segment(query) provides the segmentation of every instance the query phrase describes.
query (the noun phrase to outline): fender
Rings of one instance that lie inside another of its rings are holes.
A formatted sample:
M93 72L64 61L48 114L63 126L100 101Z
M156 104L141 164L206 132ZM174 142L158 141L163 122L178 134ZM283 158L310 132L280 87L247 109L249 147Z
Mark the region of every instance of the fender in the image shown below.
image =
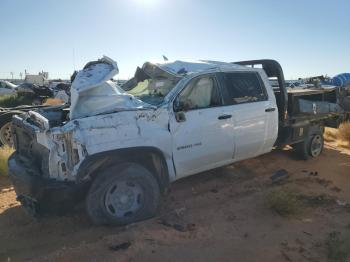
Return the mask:
M159 184L161 191L165 191L169 187L170 183L168 166L166 160L162 151L155 147L133 147L127 148L119 149L103 152L88 156L84 159L79 168L77 174L77 183L84 183L88 181L92 181L98 176L99 172L108 167L116 164L120 162L135 162L140 164L149 169L156 178Z

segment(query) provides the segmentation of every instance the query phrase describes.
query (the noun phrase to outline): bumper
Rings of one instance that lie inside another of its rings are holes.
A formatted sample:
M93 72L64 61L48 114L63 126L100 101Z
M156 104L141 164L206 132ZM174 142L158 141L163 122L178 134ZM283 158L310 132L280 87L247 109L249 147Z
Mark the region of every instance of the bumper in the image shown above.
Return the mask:
M33 166L33 164L14 153L10 158L8 162L9 176L12 182L17 195L17 200L33 215L41 215L45 213L61 213L73 206L84 197L84 186L69 182L62 182L49 179L45 179L40 176L40 171Z

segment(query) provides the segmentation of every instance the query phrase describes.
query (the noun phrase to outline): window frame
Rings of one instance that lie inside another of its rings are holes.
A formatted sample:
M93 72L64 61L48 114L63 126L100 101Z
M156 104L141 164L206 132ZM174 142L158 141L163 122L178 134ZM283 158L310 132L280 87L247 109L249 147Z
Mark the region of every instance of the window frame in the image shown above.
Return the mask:
M184 86L176 95L172 102L172 107L174 112L180 112L176 109L175 104L176 102L179 97L185 90L188 87L194 82L192 81L197 81L202 78L209 77L213 79L215 83L214 87L215 86L216 86L219 97L220 103L220 105L216 105L205 107L197 108L193 108L186 111L187 112L197 110L201 110L205 109L221 107L225 106L225 102L223 96L221 85L221 84L215 73L209 73L205 74L204 74L196 76L190 79L189 80Z
M269 96L268 92L259 72L253 71L229 71L225 72L221 72L219 73L220 77L219 77L222 87L222 91L223 101L225 106L239 105L243 104L254 103L260 102L269 101ZM229 89L224 78L225 74L237 74L239 73L240 74L245 73L243 74L248 74L255 75L257 78L264 95L264 98L256 101L252 101L238 102L234 103L231 98L230 96Z

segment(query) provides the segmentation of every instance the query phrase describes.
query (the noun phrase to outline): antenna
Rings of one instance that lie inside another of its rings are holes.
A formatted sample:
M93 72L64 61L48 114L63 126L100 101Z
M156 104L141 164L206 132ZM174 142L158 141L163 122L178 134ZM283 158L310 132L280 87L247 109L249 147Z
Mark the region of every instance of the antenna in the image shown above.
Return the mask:
M73 66L74 72L76 70L75 57L75 48L73 48L72 56L73 60Z

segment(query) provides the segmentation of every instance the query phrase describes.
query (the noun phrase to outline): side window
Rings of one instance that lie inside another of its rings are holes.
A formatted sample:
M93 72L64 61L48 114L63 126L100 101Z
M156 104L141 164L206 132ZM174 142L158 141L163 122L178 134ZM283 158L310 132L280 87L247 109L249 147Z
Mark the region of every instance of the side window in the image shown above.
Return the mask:
M184 88L175 101L175 110L181 110L188 111L186 110L205 108L211 107L218 106L222 105L221 99L216 81L213 77L209 76L204 76L206 77L197 78L193 80Z
M263 101L267 100L267 94L264 86L259 77L257 73L253 72L237 72L233 73L224 73L224 80L227 91L227 97L225 97L226 104L236 104Z

